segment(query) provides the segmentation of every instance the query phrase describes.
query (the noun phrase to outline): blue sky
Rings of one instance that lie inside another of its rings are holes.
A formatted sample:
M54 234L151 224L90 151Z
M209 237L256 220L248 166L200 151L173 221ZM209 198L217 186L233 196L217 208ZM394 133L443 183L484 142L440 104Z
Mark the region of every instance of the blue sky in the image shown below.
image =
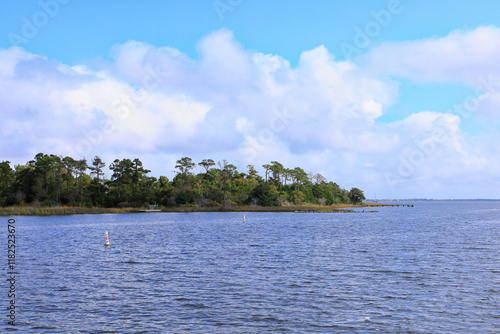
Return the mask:
M445 198L500 198L500 177L495 173L500 166L498 142L499 137L500 73L498 62L500 54L500 3L493 1L474 3L467 1L265 1L253 0L110 1L42 0L20 2L4 1L0 6L0 74L4 108L0 111L4 124L0 139L1 159L22 164L39 152L91 157L99 155L110 161L116 158L139 157L154 174L171 176L175 160L181 157L228 159L244 171L249 163L259 166L272 160L279 160L289 167L302 166L308 171L317 172L347 188L357 186L365 190L367 197L405 198L410 197Z
M343 58L340 44L353 42L356 27L363 29L373 18L372 13L387 9L390 1L311 1L289 0L285 1L211 0L159 1L146 0L140 2L128 0L118 1L90 1L60 0L56 15L28 42L22 45L27 51L57 59L68 64L74 64L94 58L107 56L112 45L123 43L129 40L136 40L159 46L172 46L196 58L195 43L210 32L225 27L233 31L239 42L249 49L254 49L264 53L278 54L296 64L302 51L311 49L319 45L324 45L339 58ZM393 2L401 12L393 16L391 22L373 39L373 43L389 40L414 40L437 36L441 37L456 29L492 25L498 25L500 19L497 14L500 6L497 1L489 0L481 1L480 5L467 1L431 1L402 0ZM33 22L33 16L44 7L39 3L52 4L50 0L43 1L3 2L0 18L2 32L0 42L3 47L11 46L8 33L19 33L23 25L23 16ZM215 10L219 3L226 3L229 9Z

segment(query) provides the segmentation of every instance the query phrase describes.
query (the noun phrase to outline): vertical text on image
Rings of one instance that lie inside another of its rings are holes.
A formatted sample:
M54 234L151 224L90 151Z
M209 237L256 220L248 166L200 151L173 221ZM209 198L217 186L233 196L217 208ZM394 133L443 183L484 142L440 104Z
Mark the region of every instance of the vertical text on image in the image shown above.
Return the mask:
M16 325L15 321L16 319L16 278L18 274L16 264L16 232L15 219L8 219L7 230L8 230L7 239L7 262L8 268L7 273L7 277L6 281L9 282L9 288L7 296L9 301L7 311L8 324L12 326Z

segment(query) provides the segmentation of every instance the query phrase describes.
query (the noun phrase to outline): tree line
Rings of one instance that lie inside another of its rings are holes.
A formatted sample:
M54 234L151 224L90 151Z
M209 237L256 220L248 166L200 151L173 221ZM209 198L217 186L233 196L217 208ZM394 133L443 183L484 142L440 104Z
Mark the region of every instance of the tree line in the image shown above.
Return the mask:
M259 175L254 165L247 165L247 172L238 172L237 167L225 160L217 162L211 159L205 159L197 163L187 156L177 160L175 167L176 174L171 181L163 175L158 178L148 175L151 171L145 168L139 159L116 159L106 167L110 172L110 178L105 177L106 164L98 155L89 162L85 159L78 160L68 157L39 153L30 161L23 165L15 165L13 169L9 161L0 162L0 206L25 205L55 206L60 205L94 207L143 207L153 204L167 207L189 205L204 207L209 206L221 206L252 205L269 206L313 204L328 205L343 203L359 203L365 199L363 191L355 187L348 191L340 187L337 183L329 182L320 174L308 173L298 166L290 170L275 160L263 166L264 176ZM199 168L199 172L195 174L195 168Z

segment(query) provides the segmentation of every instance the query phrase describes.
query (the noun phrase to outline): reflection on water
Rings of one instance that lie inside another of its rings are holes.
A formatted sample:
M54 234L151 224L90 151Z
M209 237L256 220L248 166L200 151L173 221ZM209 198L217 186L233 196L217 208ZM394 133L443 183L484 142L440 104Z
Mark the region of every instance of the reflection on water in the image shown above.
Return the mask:
M279 213L246 213L246 223L242 219L242 213L142 214L50 217L17 217L19 279L18 284L18 328L23 332L72 333L184 333L261 333L289 332L294 333L375 332L433 333L470 332L491 333L500 332L499 300L500 202L433 202L416 204L414 208L381 208L375 213L335 213L313 214ZM108 231L112 246L104 247L104 231ZM2 231L2 238L6 241L6 231Z

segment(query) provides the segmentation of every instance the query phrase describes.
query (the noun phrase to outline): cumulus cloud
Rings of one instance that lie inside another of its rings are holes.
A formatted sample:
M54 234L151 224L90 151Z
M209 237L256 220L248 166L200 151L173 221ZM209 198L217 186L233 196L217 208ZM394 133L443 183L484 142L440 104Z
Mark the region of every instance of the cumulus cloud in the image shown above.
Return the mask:
M474 86L478 84L481 76L491 75L500 76L500 64L497 59L500 52L500 29L493 26L479 27L474 30L457 30L444 37L402 42L386 42L372 50L364 57L370 70L385 75L390 75L407 78L423 83L428 82L463 82Z
M114 158L141 157L148 168L159 174L170 174L176 159L186 155L198 160L205 158L227 159L244 171L247 164L261 165L275 159L290 167L301 166L309 171L318 172L345 187L355 186L386 197L412 194L430 197L435 189L443 189L436 197L453 197L453 179L483 172L486 179L494 177L488 168L499 165L498 158L490 156L493 132L471 138L461 127L465 116L438 111L420 111L402 120L386 124L377 120L398 100L399 79L404 78L424 83L458 81L475 86L478 75L500 72L495 56L500 49L500 34L496 27L484 27L471 31L456 31L445 37L419 41L386 43L372 50L361 59L350 61L337 61L324 45L303 52L296 68L280 56L247 50L238 42L231 31L224 29L211 33L197 44L198 58L194 59L174 48L158 47L133 40L112 48L110 65L95 69L80 65L72 67L27 52L19 48L0 50L0 96L3 106L0 112L3 122L0 142L3 158L19 163L27 161L39 152L90 158L98 154L109 162ZM500 101L495 88L483 87L473 99L476 111L493 112ZM479 188L470 186L470 196L475 197Z

